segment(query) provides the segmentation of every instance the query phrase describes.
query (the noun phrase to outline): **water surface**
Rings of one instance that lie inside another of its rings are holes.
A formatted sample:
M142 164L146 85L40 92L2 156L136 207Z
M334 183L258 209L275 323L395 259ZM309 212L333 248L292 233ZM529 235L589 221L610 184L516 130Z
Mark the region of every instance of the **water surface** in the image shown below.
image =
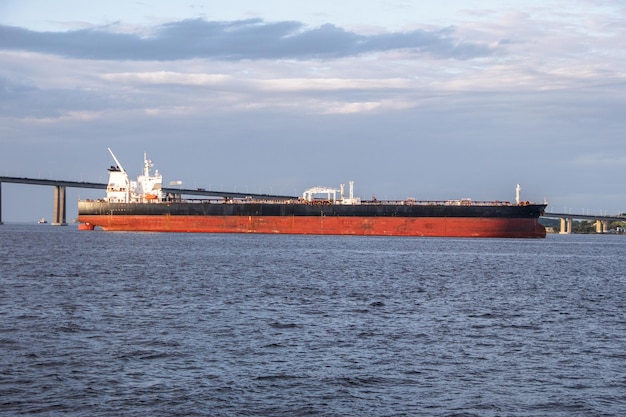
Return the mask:
M262 416L626 416L626 284L623 259L626 254L626 236L553 236L538 240L194 234L78 232L75 227L4 224L0 230L0 414L117 416L121 415Z

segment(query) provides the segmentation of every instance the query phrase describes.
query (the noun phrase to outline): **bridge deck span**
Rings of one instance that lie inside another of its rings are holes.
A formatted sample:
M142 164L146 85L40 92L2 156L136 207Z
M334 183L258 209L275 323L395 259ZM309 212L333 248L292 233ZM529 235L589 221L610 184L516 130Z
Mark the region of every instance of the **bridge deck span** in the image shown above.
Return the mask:
M32 185L51 186L55 187L54 200L54 211L52 224L57 225L66 225L66 196L65 192L66 188L101 189L106 189L108 184L92 182L29 178L23 177L0 176L0 224L2 224L2 183L27 184ZM250 197L262 199L294 199L298 197L280 195L248 193L230 192L199 189L168 188L163 187L163 192L167 194L187 195L211 197L236 198L243 198Z
M609 222L616 221L626 221L626 216L618 215L615 216L599 215L573 214L571 213L546 213L541 217L550 218L560 218L560 234L571 234L573 226L573 219L591 220L595 222L597 233L607 233Z
M108 184L94 182L31 178L23 177L0 176L0 224L2 224L2 183L28 184L32 185L51 186L55 187L54 200L54 215L53 224L66 224L66 198L65 189L69 187L72 188L95 189L106 189ZM169 188L164 187L163 192L169 194L187 195L211 197L238 198L252 197L262 199L295 199L295 196L288 196L268 194L245 193L220 191L200 189ZM551 213L547 212L541 217L550 218L561 218L562 229L571 230L572 219L595 220L597 223L605 226L598 226L599 230L606 229L606 224L610 221L626 221L626 216L587 215L583 214L561 213Z
M549 218L566 218L588 220L625 221L626 221L626 216L618 215L613 216L607 215L596 215L584 214L562 213L550 213L546 212L542 217Z

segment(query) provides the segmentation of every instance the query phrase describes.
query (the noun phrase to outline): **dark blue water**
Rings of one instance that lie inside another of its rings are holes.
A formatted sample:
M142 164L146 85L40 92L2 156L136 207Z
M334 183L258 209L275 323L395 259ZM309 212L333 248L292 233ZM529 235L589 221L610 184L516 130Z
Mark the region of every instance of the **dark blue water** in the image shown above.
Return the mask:
M72 226L0 225L0 415L163 416L626 416L626 236L550 236L544 240L448 239L79 232Z

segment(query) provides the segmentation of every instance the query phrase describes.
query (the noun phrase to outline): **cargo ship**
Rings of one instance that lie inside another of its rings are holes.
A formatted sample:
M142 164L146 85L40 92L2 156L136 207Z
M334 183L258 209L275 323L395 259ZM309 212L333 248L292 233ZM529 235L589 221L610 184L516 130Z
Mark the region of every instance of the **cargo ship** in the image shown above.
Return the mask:
M230 193L223 194L206 192L206 198L182 199L183 192L163 187L162 175L157 171L151 174L152 162L144 155L144 172L133 181L109 148L116 165L109 168L109 178L105 198L96 200L82 200L78 202L79 229L93 231L96 227L107 231L241 233L339 235L517 238L545 238L546 230L539 222L539 217L545 212L546 205L520 200L520 185L516 190L516 199L514 203L502 201L478 202L467 198L444 201L422 201L411 198L399 201L365 200L354 196L354 183L350 180L348 196L344 195L345 188L342 183L339 189L330 187L314 187L304 191L301 197L289 197L249 195ZM204 189L197 189L195 194L203 194Z

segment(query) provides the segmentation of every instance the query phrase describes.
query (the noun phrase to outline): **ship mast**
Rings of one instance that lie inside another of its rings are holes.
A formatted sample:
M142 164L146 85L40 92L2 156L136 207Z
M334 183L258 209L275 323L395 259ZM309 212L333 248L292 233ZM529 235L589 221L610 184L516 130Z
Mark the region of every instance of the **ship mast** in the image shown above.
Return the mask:
M144 175L145 177L149 177L150 175L150 169L153 165L152 161L147 159L147 155L145 151L144 154Z

